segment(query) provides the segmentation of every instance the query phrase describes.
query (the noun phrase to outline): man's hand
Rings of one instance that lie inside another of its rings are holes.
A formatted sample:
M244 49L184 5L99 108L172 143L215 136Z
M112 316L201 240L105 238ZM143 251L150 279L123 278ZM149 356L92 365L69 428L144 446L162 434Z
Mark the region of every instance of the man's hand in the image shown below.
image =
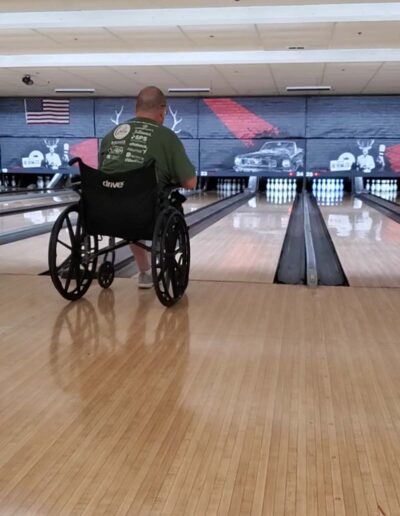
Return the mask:
M197 177L194 177L190 179L183 182L181 186L186 189L195 189L196 187L197 181Z

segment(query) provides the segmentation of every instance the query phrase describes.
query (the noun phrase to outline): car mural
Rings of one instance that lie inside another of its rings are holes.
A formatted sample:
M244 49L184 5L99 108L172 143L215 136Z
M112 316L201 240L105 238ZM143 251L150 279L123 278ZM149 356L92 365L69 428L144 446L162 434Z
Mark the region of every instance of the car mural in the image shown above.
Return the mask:
M302 171L304 164L304 150L298 146L296 142L290 141L267 141L259 150L255 152L237 155L234 160L234 170L237 172L250 172L281 171L286 172L293 171Z

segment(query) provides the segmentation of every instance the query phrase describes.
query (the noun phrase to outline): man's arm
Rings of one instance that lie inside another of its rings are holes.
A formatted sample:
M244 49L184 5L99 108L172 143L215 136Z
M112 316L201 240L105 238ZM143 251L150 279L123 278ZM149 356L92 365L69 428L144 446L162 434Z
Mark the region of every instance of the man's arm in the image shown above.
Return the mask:
M183 188L190 189L195 189L197 182L196 172L194 166L190 161L187 155L184 147L182 143L177 136L173 133L173 143L169 146L172 151L172 169L177 181Z

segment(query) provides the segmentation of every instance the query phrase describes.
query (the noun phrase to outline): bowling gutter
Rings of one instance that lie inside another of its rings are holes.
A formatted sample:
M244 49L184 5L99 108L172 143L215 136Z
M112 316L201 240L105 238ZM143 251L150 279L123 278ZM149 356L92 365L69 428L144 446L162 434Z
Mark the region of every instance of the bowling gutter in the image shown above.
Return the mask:
M293 284L302 284L314 287L318 285L341 286L348 286L348 282L329 234L315 198L304 190L301 194L297 194L293 206L274 280L274 283Z
M384 199L371 193L362 193L355 196L384 215L390 218L396 222L400 224L400 205L395 202Z

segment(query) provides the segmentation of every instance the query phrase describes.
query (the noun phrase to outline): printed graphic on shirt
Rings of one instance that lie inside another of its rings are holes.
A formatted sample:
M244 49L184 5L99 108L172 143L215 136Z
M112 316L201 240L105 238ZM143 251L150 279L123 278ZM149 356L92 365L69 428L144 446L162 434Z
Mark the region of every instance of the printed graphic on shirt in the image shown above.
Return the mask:
M145 156L148 150L148 143L153 134L155 129L157 126L146 123L139 123L134 124L132 133L129 140L127 152L126 151L124 162L129 163L143 165L145 160Z
M125 138L129 133L130 131L130 125L128 124L122 124L115 129L113 134L114 136L117 140L121 140Z

